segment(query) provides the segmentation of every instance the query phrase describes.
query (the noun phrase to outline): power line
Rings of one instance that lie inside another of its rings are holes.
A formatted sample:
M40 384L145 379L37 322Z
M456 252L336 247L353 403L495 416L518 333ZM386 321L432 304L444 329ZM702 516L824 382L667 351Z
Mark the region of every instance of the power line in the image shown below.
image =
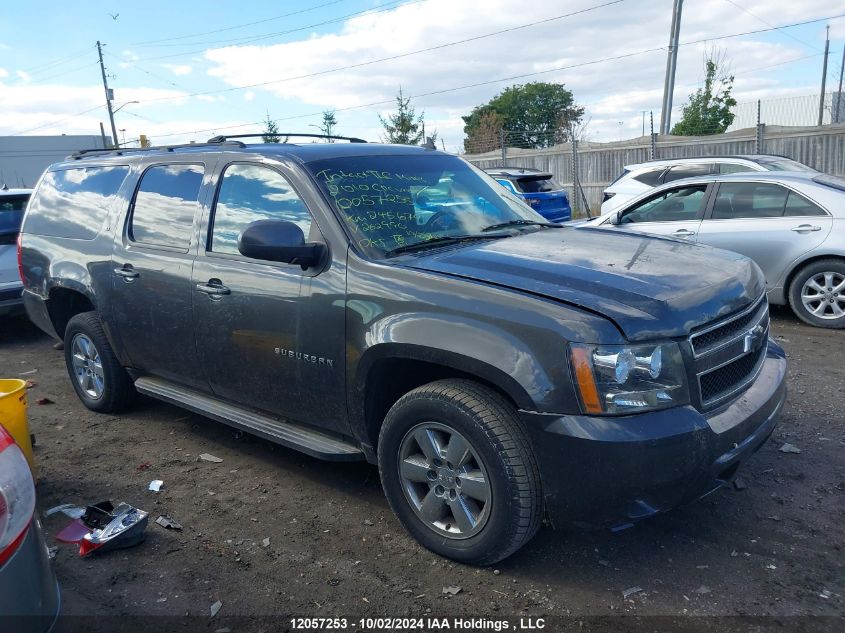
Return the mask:
M34 75L64 64L77 59L87 53L91 52L92 46L89 46L75 53L74 53L47 62L43 62L24 71L26 73L30 75Z
M133 46L141 46L152 45L182 39L186 39L228 31L264 23L309 12L332 5L338 4L349 0L332 0L332 1L313 6L308 8L293 12L287 13L256 21L235 25L214 30L159 39L132 43Z
M455 41L445 43L417 50L340 67L332 68L307 74L222 89L192 93L185 96L200 96L235 91L319 76L336 72L358 68L378 63L400 59L415 55L458 45L491 37L559 20L624 2L625 0L614 0L565 14L552 17L529 23L503 29L493 32ZM162 97L149 100L147 101L157 101L171 99L175 97Z
M739 4L733 0L724 0L729 3L768 26L780 31L784 27L777 27ZM821 52L821 49L814 45L804 41L785 31L781 31L786 35L792 39L816 51Z
M104 107L105 106L99 105L94 107L72 115L40 125L36 127L10 134L10 136L17 136L24 135L37 130L45 128L88 113Z

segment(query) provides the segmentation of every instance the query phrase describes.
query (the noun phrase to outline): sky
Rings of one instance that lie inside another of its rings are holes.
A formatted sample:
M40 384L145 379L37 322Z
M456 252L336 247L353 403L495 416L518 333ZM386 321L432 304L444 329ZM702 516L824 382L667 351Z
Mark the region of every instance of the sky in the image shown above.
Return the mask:
M641 135L644 110L659 120L673 0L554 0L532 3L516 0L245 0L239 2L151 0L141 3L91 1L72 3L43 0L39 2L6 2L0 12L0 135L98 134L100 121L110 130L95 42L100 39L114 102L119 139L130 144L144 133L156 144L202 141L217 134L260 132L268 114L282 131L316 133L324 110L336 110L337 133L378 141L384 133L378 119L394 110L399 87L450 151L461 151L464 136L462 117L509 86L530 81L563 82L586 111L586 139L612 141ZM673 118L702 80L705 54L716 51L735 75L734 95L740 103L782 99L789 108L804 107L798 96L819 94L826 25L831 39L827 91L836 90L845 41L845 16L843 0L686 0L683 7ZM775 27L822 18L814 23L770 30Z

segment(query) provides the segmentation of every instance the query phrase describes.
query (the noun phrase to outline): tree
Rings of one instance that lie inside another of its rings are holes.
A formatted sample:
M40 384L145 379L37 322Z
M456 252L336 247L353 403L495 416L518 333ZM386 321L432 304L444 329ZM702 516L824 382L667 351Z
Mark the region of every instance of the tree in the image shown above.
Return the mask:
M468 141L479 138L479 134L489 135L490 113L496 114L507 134L508 144L519 147L530 148L548 147L568 138L571 127L579 123L584 114L584 108L576 105L573 94L563 84L540 82L532 82L524 85L515 85L507 88L484 105L476 106L469 115L462 117L465 124L464 130ZM483 133L485 126L489 131Z
M493 151L501 148L501 141L502 131L504 127L503 119L495 110L488 106L483 106L483 111L479 113L474 127L467 134L464 144L465 151L469 153L483 153Z
M335 113L336 112L332 110L323 111L322 117L322 121L319 127L322 133L327 136L332 136L334 132L334 128L337 124ZM333 142L333 139L329 139L329 142Z
M270 117L268 111L264 123L264 133L262 137L264 143L277 143L281 142L281 138L278 133L279 131L276 123Z
M705 135L724 133L734 120L735 114L730 110L738 103L731 95L735 76L720 72L721 59L716 59L711 55L705 61L705 75L704 86L700 88L694 93L690 95L688 103L684 106L681 120L671 129L671 134L684 136Z
M385 131L384 142L411 145L417 145L424 140L424 112L417 116L415 110L410 104L410 97L405 98L401 86L397 96L397 110L395 114L390 114L385 118L379 115L379 119Z

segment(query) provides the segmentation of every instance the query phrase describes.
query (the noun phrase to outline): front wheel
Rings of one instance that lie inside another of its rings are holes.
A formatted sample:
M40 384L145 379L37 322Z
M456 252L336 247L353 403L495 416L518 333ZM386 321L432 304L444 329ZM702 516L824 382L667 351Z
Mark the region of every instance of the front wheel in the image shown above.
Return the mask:
M803 268L797 273L790 286L789 299L790 305L797 316L803 321L813 326L835 329L845 328L845 261L837 259L827 259L811 263Z
M379 437L378 457L382 483L390 506L406 530L427 548L441 555L461 562L488 565L507 557L529 541L541 524L542 500L540 477L533 452L512 405L494 391L467 380L442 380L419 387L400 398L388 412Z

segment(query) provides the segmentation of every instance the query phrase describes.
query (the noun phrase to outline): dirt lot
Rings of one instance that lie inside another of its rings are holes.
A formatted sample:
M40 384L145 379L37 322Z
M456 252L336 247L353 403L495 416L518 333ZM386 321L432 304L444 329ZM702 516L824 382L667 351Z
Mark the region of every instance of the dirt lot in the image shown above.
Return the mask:
M65 614L111 616L143 615L196 616L202 630L251 630L245 620L226 620L233 616L276 616L276 626L262 630L284 630L288 616L430 616L507 617L512 621L521 616L588 618L592 616L765 616L786 631L809 627L842 631L845 608L845 362L845 333L806 328L786 310L774 310L773 331L790 356L789 400L775 435L740 474L739 485L622 532L566 533L544 528L527 547L495 568L479 569L450 563L420 548L399 526L383 498L374 466L323 463L165 404L143 399L133 411L118 417L94 414L79 404L66 376L62 356L49 339L24 320L3 322L0 332L0 374L10 378L37 368L30 393L30 417L40 470L38 491L41 510L66 502L85 504L105 498L128 502L149 511L152 518L168 513L185 526L181 534L150 524L146 543L131 549L80 560L72 546L61 544L54 562L63 592ZM60 514L43 520L49 541L68 520ZM146 490L151 479L164 479L165 487L159 495ZM202 452L223 458L222 464L197 461ZM800 448L800 455L778 451L785 442ZM212 620L208 609L222 600L221 612ZM457 596L444 594L444 587L461 587ZM47 397L55 403L36 405L36 399Z

